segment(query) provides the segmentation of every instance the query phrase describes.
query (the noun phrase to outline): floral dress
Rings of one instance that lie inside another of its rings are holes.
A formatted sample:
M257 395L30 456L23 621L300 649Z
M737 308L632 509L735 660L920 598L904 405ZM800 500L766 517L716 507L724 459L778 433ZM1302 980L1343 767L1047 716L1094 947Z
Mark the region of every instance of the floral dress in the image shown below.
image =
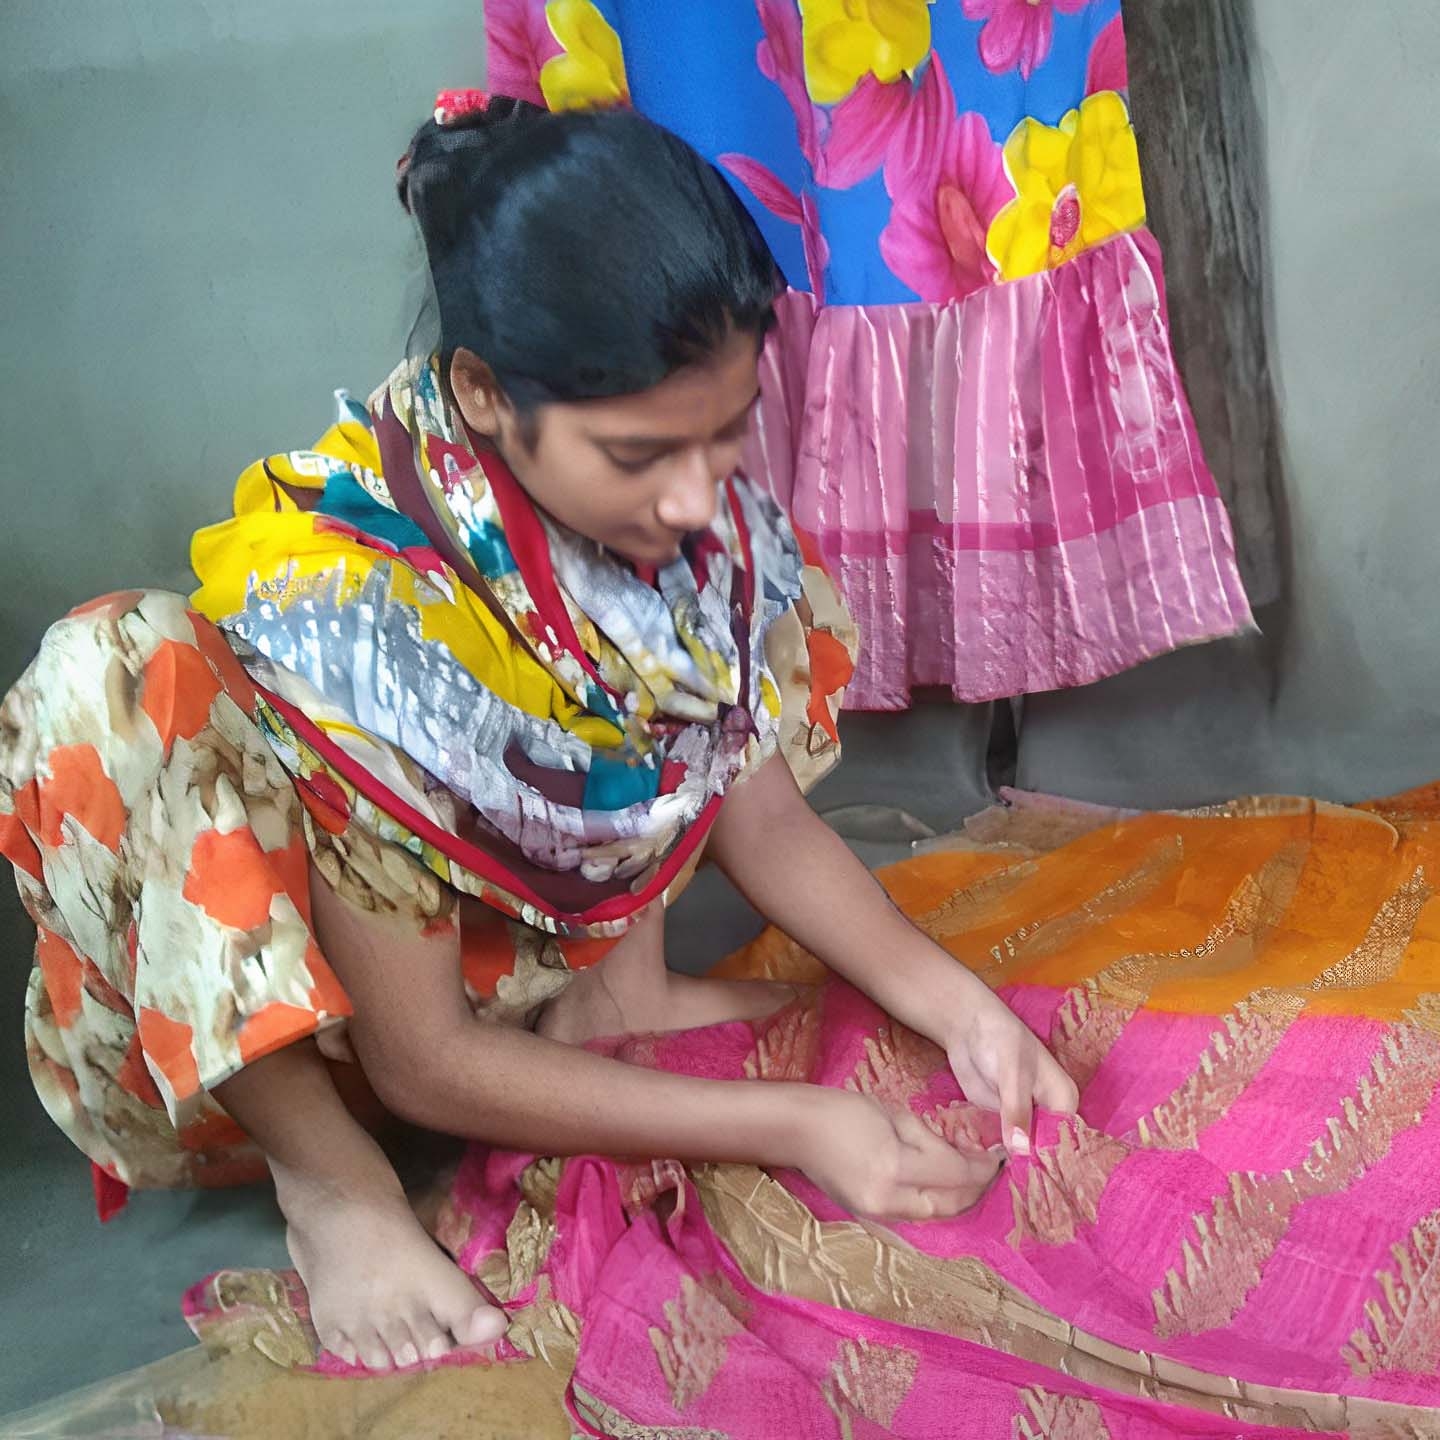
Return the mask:
M556 108L628 103L685 138L733 181L792 285L764 365L762 402L746 468L770 486L837 577L864 639L848 702L857 709L903 709L915 685L944 687L969 702L1090 683L1178 646L1232 634L1251 625L1227 514L1202 452L1171 349L1159 247L1147 229L1119 0L740 0L724 5L677 5L668 0L486 0L489 88Z

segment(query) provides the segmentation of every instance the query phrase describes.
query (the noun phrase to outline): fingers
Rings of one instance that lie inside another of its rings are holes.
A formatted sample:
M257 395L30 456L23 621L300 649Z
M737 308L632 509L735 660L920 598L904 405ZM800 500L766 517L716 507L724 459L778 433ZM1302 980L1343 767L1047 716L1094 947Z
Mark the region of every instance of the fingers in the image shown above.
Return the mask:
M1057 1113L1074 1114L1078 1110L1079 1092L1074 1080L1057 1062L1048 1050L1042 1049L1037 1059L1036 1078L1033 1092L1035 1101L1040 1107Z
M998 1167L995 1158L988 1153L957 1149L935 1133L918 1117L907 1111L897 1111L890 1117L902 1145L897 1180L901 1188L946 1194L961 1193L969 1197L958 1208L966 1208L990 1180Z
M1031 1148L1031 1133L1033 1122L1033 1099L1036 1087L1036 1045L1027 1045L1004 1072L1000 1081L1000 1108L1003 1142L1010 1155L1029 1155Z
M998 1111L1000 1107L999 1096L995 1089L975 1068L964 1054L953 1054L950 1058L951 1070L966 1100L985 1109Z

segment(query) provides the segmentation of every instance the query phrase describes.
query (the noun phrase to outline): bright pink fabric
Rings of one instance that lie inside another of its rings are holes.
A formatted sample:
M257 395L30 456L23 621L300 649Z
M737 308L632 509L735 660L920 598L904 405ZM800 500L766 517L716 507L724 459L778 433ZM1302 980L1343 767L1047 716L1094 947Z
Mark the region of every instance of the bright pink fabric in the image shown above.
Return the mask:
M1020 1221L1034 1166L1051 1164L1065 1121L1040 1117L1036 1160L1016 1161L971 1212L953 1221L898 1227L914 1248L940 1258L973 1257L1060 1318L1114 1344L1247 1384L1428 1406L1440 1404L1440 1375L1395 1373L1372 1379L1352 1372L1343 1352L1382 1290L1376 1276L1395 1264L1391 1246L1434 1205L1433 1160L1440 1151L1440 1099L1377 1121L1387 1136L1348 1184L1301 1201L1262 1243L1256 1283L1240 1287L1229 1321L1190 1333L1165 1333L1154 1300L1197 1237L1196 1223L1245 1171L1268 1175L1303 1166L1331 1116L1342 1116L1387 1042L1386 1027L1370 1020L1302 1016L1226 1114L1201 1131L1192 1149L1144 1145L1137 1123L1193 1072L1218 1027L1216 1018L1143 1010L1132 1017L1083 1093L1083 1144L1105 1157L1093 1220L1075 1212L1069 1240L1038 1236ZM626 1208L633 1172L609 1161L570 1161L561 1178L555 1239L541 1283L582 1320L575 1384L640 1426L694 1426L732 1436L833 1436L835 1418L818 1396L842 1346L860 1344L919 1356L894 1419L883 1428L854 1417L853 1434L950 1438L962 1407L969 1440L1012 1440L1033 1388L1096 1406L1111 1440L1297 1435L1116 1394L1048 1368L953 1338L763 1291L749 1281L708 1224L695 1192L678 1166L655 1166L661 1189L674 1188L677 1210L667 1222L653 1206ZM712 1380L677 1409L653 1336L671 1330L686 1275L703 1286L721 1277L742 1302ZM468 1270L505 1241L527 1157L475 1147L456 1180L451 1202L473 1225L460 1261ZM681 1036L623 1042L616 1053L630 1062L713 1077L741 1078L756 1042L756 1027L734 1024ZM885 1017L858 992L836 981L826 988L813 1080L838 1087L854 1076ZM961 1098L939 1052L909 1104L922 1115ZM1048 1035L1060 993L1029 987L1007 993L1018 1014ZM821 1220L847 1217L801 1177L780 1176ZM1077 1440L1101 1432L1083 1428L1053 1432Z
M867 307L818 306L807 293L787 295L762 371L762 405L746 462L817 541L860 625L863 652L847 703L861 709L904 709L914 686L942 686L966 702L1090 683L1175 648L1238 632L1253 623L1235 561L1230 525L1204 458L1171 351L1158 246L1145 230L1111 240L1055 271L970 294L962 303Z

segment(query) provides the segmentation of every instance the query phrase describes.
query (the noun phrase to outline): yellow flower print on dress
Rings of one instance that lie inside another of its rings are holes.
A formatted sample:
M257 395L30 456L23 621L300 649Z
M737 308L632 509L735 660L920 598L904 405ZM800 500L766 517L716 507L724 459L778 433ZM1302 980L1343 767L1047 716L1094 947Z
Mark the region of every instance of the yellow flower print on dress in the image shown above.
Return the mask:
M1067 113L1056 128L1026 117L1014 131L1003 149L1006 169L1017 195L998 214L988 230L987 249L1003 279L1011 280L1059 266L1105 240L1140 226L1146 217L1136 139L1124 101L1115 91L1089 95L1078 109Z
M818 104L836 104L848 97L868 74L888 84L920 66L931 47L930 0L800 0L806 85L811 99Z
M563 53L548 60L541 69L540 84L547 107L552 111L584 109L629 103L629 90L620 38L591 0L550 0L545 11L548 24Z

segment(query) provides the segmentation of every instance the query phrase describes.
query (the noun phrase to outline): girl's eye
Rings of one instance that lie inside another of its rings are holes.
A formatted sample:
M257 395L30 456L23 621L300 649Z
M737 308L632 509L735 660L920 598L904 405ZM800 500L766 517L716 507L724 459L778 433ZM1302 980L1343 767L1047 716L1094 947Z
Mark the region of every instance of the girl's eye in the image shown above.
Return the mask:
M659 460L660 456L654 454L637 459L623 459L610 455L611 463L624 473L638 475L649 469Z

